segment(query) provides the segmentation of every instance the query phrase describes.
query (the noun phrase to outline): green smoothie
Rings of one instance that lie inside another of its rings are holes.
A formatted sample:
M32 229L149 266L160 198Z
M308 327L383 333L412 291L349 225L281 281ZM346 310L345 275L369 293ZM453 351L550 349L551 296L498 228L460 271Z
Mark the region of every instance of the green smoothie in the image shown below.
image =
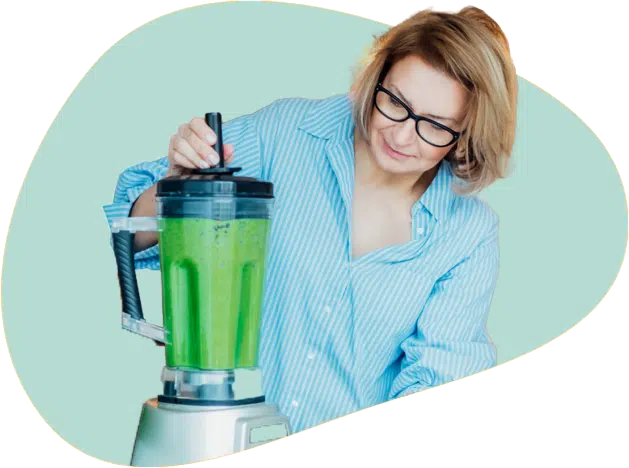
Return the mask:
M159 245L162 276L164 327L169 333L170 343L166 347L166 364L171 367L185 367L208 370L257 367L260 318L263 295L266 248L270 225L270 219L236 219L225 221L197 218L162 218L160 222Z

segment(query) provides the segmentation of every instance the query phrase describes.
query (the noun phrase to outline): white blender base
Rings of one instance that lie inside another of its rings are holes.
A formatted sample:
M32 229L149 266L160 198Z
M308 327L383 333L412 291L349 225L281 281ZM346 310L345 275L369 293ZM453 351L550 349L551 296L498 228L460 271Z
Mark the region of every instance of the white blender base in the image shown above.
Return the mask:
M279 412L277 405L266 403L258 403L240 406L229 406L213 407L158 403L157 399L149 399L143 406L132 456L131 466L169 466L202 461L230 454L280 438L290 434L290 426L288 418Z

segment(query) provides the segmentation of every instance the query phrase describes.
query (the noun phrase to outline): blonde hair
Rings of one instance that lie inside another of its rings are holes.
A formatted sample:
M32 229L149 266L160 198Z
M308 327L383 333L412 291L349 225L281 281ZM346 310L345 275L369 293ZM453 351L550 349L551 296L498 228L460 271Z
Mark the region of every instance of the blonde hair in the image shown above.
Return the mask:
M353 100L353 116L357 131L363 139L368 140L376 84L383 79L393 64L409 56L416 56L461 84L468 90L470 95L460 137L446 157L452 164L454 174L464 183L464 187L454 188L458 193L469 193L480 190L504 176L515 138L517 95L517 77L510 53L508 41L498 24L483 11L475 7L468 6L456 13L437 12L427 9L415 14L377 38L362 68L356 74L352 88Z

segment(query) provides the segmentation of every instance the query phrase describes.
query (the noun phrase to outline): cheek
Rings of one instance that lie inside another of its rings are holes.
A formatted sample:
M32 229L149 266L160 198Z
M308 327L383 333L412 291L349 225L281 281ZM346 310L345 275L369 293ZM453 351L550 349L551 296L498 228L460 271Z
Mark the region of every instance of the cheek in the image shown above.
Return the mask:
M435 163L440 161L446 156L450 149L450 147L441 148L435 147L421 140L420 145L420 150L423 157L422 159L428 160Z
M382 136L378 135L386 131L390 127L395 124L378 114L373 116L370 125L370 134L372 135L372 139L377 138Z
M372 148L379 147L384 138L384 136L388 130L387 130L390 125L389 121L383 121L377 117L376 118L372 118L371 123L369 130L369 143Z

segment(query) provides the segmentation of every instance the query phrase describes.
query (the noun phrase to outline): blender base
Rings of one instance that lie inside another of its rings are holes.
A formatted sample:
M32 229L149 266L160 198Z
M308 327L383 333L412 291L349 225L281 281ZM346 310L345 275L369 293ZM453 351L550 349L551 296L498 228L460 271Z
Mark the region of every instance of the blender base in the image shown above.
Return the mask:
M203 461L233 453L263 444L290 434L290 426L288 418L280 413L277 405L268 403L258 403L235 406L197 406L157 402L156 398L144 402L131 460L131 466L169 466Z

